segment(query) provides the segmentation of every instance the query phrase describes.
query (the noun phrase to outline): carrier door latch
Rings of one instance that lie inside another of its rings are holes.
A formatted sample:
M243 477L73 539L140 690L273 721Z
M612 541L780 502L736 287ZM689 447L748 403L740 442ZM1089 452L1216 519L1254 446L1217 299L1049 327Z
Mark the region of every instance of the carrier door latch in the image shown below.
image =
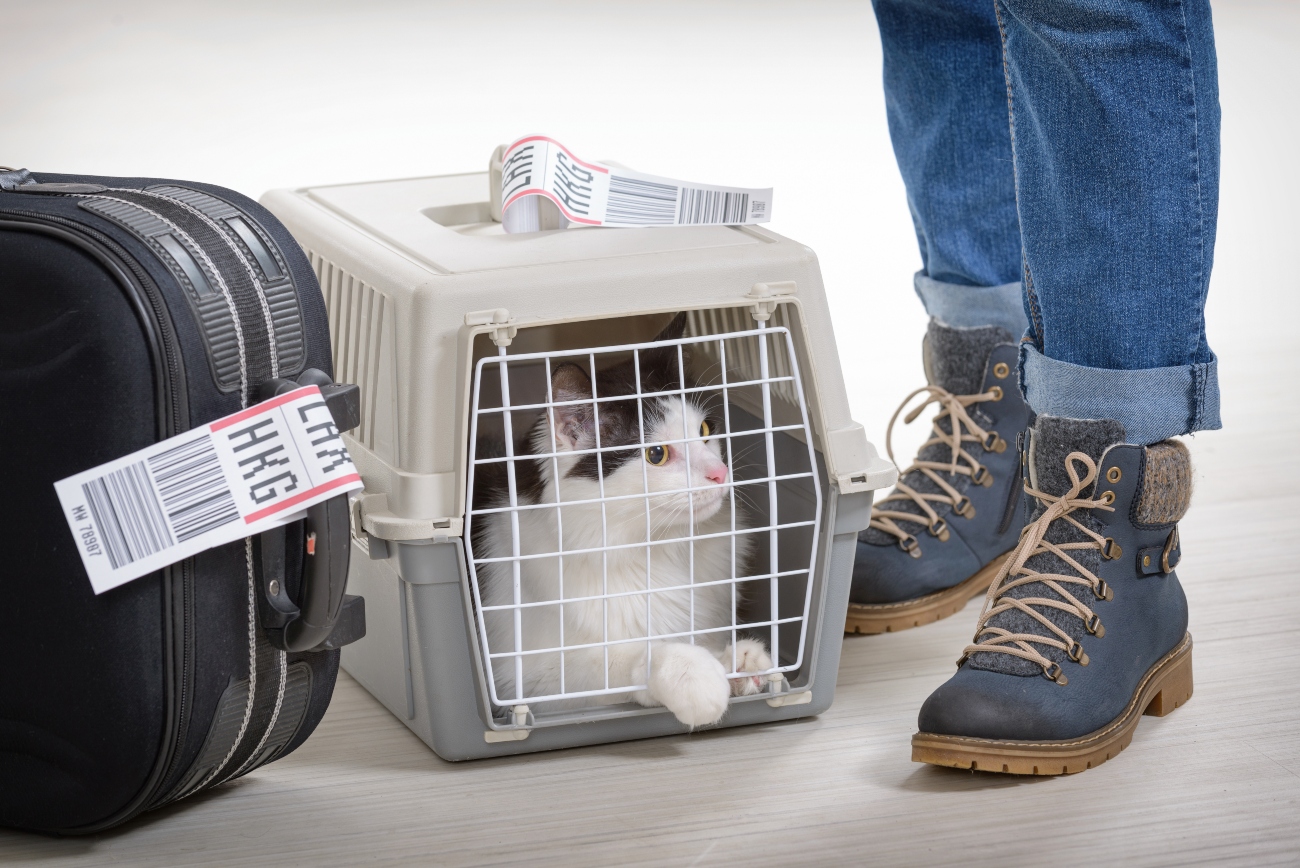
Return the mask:
M497 327L492 329L489 333L494 343L499 347L509 347L518 330L508 310L503 308L494 309L475 311L466 313L464 319L465 325L470 327L492 325Z
M756 322L766 322L774 312L779 302L779 297L794 295L797 291L796 281L756 282L745 297L757 301L750 306L751 313Z

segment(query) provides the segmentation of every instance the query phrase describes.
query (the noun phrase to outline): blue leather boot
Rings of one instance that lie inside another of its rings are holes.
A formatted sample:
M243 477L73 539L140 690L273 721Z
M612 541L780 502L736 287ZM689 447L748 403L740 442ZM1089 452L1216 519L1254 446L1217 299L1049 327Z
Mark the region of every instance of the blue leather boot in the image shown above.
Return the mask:
M952 328L932 318L922 349L929 386L910 394L891 420L885 443L893 461L891 433L899 414L917 394L927 398L904 418L911 423L929 403L940 407L933 421L932 437L921 447L914 462L904 470L894 491L874 506L869 529L859 534L846 631L861 633L892 632L935 621L958 612L972 597L984 593L1008 552L1016 545L1021 527L1019 454L1016 445L1032 414L1022 398L1016 380L1018 347L1012 335L1001 327Z
M919 731L913 738L913 760L968 769L1043 775L1073 773L1097 766L1126 748L1143 713L1163 716L1188 700L1192 692L1191 638L1187 631L1187 602L1174 570L1180 556L1177 524L1190 501L1191 465L1183 444L1170 440L1147 447L1124 444L1124 426L1109 420L1082 421L1041 416L1029 436L1026 489L1029 516L1021 541L990 589L972 644L966 647L956 674L927 699L919 714Z

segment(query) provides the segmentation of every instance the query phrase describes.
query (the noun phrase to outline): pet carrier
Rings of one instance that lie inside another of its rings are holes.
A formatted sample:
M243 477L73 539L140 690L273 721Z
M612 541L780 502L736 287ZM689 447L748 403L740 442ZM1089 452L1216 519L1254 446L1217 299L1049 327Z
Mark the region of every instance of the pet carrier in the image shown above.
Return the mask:
M366 597L368 635L344 650L342 666L443 758L457 760L679 733L704 725L735 726L818 714L832 704L857 533L868 525L872 494L897 476L851 418L817 260L808 248L759 227L714 226L649 229L570 229L507 236L494 214L488 173L272 191L262 198L309 253L327 300L338 377L362 387L362 424L344 437L366 487L352 502L353 555L348 591Z

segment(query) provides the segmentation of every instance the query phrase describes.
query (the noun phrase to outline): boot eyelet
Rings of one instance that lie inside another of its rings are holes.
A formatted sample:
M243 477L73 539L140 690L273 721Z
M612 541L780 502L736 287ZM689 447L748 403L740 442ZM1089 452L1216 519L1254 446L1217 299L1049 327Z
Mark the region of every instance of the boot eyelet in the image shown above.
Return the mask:
M1007 445L1006 441L998 435L997 431L990 431L982 443L982 448L987 452L994 452L1000 454L1006 451Z
M1106 477L1108 482L1112 483L1118 483L1122 477L1122 470L1118 467L1111 467L1107 472Z
M1100 600L1109 601L1113 600L1114 596L1113 590L1110 587L1104 580L1100 580L1097 587L1094 591L1095 596Z
M907 553L914 558L920 558L922 555L918 540L913 536L909 536L904 539L899 541L898 546L901 550Z
M997 402L1002 400L1004 396L1002 388L996 385L991 387L989 391L993 396L991 401Z
M1116 497L1114 491L1107 490L1100 496L1100 501L1103 505L1110 506L1115 502Z
M941 541L947 541L949 537L949 531L946 523L942 518L938 518L934 523L929 526L928 530L931 535L937 538Z
M1001 379L1005 379L1009 374L1009 366L1004 362L997 362L993 368L993 373L996 378Z
M1090 634L1100 638L1105 636L1105 629L1100 620L1100 617L1094 613L1090 618L1085 621L1085 627Z
M993 483L993 479L991 474L986 467L981 465L972 475L972 481L977 484L987 487L991 487Z
M975 518L975 509L970 499L963 495L953 506L953 512L968 519Z
M1079 663L1083 666L1089 665L1089 658L1080 643L1074 641L1067 652L1068 657L1073 661Z
M1059 664L1054 662L1044 670L1044 674L1049 680L1053 680L1059 685L1063 686L1068 684L1068 680Z
M1101 550L1102 556L1107 560L1113 560L1119 558L1123 553L1122 548L1112 538L1106 537Z

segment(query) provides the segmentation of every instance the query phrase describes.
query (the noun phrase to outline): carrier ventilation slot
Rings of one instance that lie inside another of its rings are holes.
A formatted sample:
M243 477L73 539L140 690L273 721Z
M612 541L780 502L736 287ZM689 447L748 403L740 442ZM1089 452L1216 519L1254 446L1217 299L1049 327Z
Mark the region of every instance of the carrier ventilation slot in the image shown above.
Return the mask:
M693 335L716 335L752 329L753 321L748 308L713 308L689 312L687 332ZM776 379L770 383L771 398L784 402L792 408L798 408L799 400L793 380L789 356L775 352L769 359L772 377ZM760 361L756 342L742 342L734 348L728 347L727 365L729 380L753 380L759 377ZM717 375L720 363L718 345L714 342L701 342L695 350L700 356L699 369ZM789 329L790 325L785 305L777 305L769 323L772 328Z
M380 356L383 326L388 302L384 295L313 251L306 251L319 281L329 315L330 339L335 368L334 377L335 381L358 384L361 394L361 425L349 434L369 449L375 449L376 405L380 374Z

